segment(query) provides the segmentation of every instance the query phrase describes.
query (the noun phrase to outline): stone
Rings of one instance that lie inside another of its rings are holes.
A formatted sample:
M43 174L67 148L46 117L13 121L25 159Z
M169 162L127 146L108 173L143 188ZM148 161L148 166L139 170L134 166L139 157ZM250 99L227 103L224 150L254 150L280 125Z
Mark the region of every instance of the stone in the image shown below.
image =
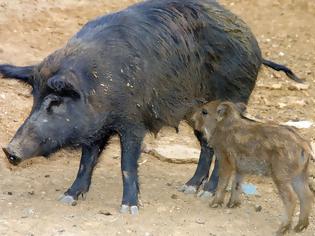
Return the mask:
M308 90L310 86L309 84L303 83L293 83L289 85L288 88L290 90L296 90L298 91L303 90Z
M292 126L299 129L305 129L309 128L313 126L313 122L311 121L306 120L296 121L291 121L291 120L284 123L280 123L283 125Z
M148 152L151 155L162 161L173 163L181 164L188 163L198 163L199 158L200 150L196 149L197 148L188 147L184 145L176 144L172 144L174 145L162 145L158 147L150 149Z

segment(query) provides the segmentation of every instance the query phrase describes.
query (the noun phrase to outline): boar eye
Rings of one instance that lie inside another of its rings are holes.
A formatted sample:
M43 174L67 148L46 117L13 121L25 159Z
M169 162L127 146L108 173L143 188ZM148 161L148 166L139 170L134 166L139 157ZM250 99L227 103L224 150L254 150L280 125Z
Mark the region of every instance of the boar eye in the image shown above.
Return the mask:
M48 98L47 105L47 112L51 112L52 109L55 105L55 107L60 105L62 103L62 99L61 98L57 96L53 96L53 97Z
M208 115L208 111L206 109L202 109L202 114L204 115Z

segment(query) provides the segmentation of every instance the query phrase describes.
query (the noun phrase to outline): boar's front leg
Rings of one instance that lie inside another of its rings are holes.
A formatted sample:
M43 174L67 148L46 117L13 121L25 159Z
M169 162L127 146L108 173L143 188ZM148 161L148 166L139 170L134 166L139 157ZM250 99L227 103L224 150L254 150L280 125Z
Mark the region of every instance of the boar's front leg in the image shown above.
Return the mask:
M123 182L123 194L122 203L120 211L122 213L128 213L129 211L133 215L138 214L138 196L139 190L138 175L137 171L138 165L137 161L140 156L141 152L141 146L145 133L144 129L136 127L132 127L125 131L120 133L121 151L121 167Z
M88 191L90 186L92 174L93 170L102 151L109 138L108 137L100 141L90 145L82 145L82 152L79 171L78 170L77 176L71 187L59 198L59 201L71 205L76 205L79 196L82 196L83 198Z
M201 151L199 159L197 168L193 177L184 185L179 190L185 193L196 193L201 184L205 181L207 181L203 190L201 191L203 194L207 193L214 192L217 186L218 180L218 169L216 164L215 168L211 176L209 181L208 182L207 180L209 175L209 171L212 160L214 153L213 149L209 147L207 142L203 137L202 133L198 131L195 131L195 135L200 143L201 149Z

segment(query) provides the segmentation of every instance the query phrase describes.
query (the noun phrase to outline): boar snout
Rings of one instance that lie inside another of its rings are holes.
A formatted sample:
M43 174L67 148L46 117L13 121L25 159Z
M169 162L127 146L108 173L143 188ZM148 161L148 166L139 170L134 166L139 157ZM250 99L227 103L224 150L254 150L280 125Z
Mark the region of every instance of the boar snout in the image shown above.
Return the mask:
M22 158L17 155L10 147L11 146L7 146L9 147L3 148L3 150L7 158L12 165L18 165L21 161L22 163Z

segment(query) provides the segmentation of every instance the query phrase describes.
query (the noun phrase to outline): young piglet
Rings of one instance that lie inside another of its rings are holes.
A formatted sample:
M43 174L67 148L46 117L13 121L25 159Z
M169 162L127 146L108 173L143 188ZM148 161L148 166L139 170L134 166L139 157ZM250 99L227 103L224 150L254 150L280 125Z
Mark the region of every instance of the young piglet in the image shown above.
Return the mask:
M219 184L213 201L211 207L217 207L223 205L225 190L233 173L233 179L231 196L227 206L231 208L239 206L240 202L241 185L243 174L251 174L271 176L278 190L285 207L285 218L276 234L281 235L290 229L296 202L294 191L300 202L300 212L299 221L294 230L299 233L309 225L309 216L311 209L313 199L313 195L309 187L308 178L308 168L309 162L313 155L312 150L309 143L302 138L293 128L274 124L267 124L253 121L247 118L242 115L246 108L244 104L236 104L229 102L223 102L215 101L206 104L194 114L193 119L196 130L201 131L204 135L210 146L214 148L215 154L219 161Z

